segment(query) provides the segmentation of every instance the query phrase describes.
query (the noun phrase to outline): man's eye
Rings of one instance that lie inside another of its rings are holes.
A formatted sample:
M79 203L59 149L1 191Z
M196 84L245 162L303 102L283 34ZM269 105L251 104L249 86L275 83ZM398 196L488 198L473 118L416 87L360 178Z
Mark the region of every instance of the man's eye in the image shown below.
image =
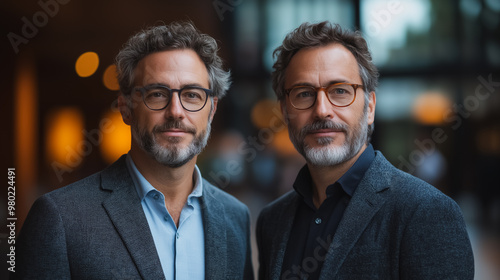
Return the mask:
M199 94L195 92L188 92L184 95L188 98L193 99L199 99L201 98L200 94Z
M196 101L203 100L203 94L200 92L196 90L191 90L187 91L183 91L181 95L182 99L185 100Z
M148 94L148 98L156 98L154 99L162 98L166 98L165 94L161 93L163 92L156 91L158 92L152 92Z
M305 91L300 91L295 95L297 99L298 98L307 98L312 97L314 96L314 92L309 90L303 90Z
M353 93L351 88L346 85L336 85L329 89L329 94L336 95L350 95Z
M347 94L348 92L347 90L340 88L334 89L334 92L332 93L337 94L343 95L341 94Z

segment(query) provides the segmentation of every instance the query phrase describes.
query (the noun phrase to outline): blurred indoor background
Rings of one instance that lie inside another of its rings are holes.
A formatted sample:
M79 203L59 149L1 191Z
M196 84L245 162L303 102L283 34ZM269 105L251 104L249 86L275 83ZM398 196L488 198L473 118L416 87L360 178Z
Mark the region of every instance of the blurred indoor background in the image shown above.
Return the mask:
M272 53L287 33L303 22L329 20L364 33L381 74L377 97L376 124L372 143L396 166L429 182L458 202L464 212L476 259L476 279L500 279L500 1L496 0L359 0L355 1L339 0L146 0L136 1L56 0L22 1L0 1L1 55L1 117L6 121L1 138L1 169L7 182L7 168L15 168L17 231L21 225L33 201L41 195L99 171L127 152L130 146L130 131L122 122L114 102L118 92L113 63L116 54L128 37L147 26L179 20L192 20L201 31L217 38L226 67L232 71L233 84L227 96L219 104L209 145L197 161L204 177L236 196L250 207L254 224L261 208L291 188L297 172L304 163L291 144L270 82L270 73L273 61ZM3 185L0 204L0 220L7 221L7 184ZM1 262L6 263L8 229L0 228ZM254 265L257 266L257 252L254 245Z

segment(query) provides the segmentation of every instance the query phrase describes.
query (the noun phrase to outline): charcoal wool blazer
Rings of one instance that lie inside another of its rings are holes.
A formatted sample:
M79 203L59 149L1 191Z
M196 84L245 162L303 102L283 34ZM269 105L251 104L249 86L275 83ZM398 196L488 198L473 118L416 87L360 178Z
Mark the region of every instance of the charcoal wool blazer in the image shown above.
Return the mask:
M82 180L44 195L35 202L31 209L20 233L17 244L17 259L16 272L10 274L13 279L165 279L150 230L132 179L126 166L124 155L119 160L106 169ZM206 279L253 279L250 246L250 222L248 208L236 199L203 180L202 210L205 242L205 271Z
M330 246L323 245L328 252L308 258L293 271L286 271L281 275L284 255L297 208L301 199L295 191L289 192L265 208L260 214L257 224L257 240L259 252L259 279L297 279L318 268L318 260L325 259L320 274L321 279L474 279L474 261L470 242L461 211L455 202L430 185L414 177L395 168L377 151L374 160L362 179L346 209L336 232L331 234ZM327 244L326 240L319 244Z

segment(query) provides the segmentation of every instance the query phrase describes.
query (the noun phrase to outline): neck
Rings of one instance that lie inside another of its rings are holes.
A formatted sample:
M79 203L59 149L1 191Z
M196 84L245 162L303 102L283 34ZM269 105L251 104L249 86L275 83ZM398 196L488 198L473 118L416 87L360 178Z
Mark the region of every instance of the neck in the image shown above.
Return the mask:
M367 147L365 143L355 156L348 160L344 162L337 165L331 166L315 166L308 163L308 167L312 178L313 184L313 203L318 209L327 197L326 192L327 187L340 179L354 164Z
M184 165L176 168L168 167L157 162L156 160L136 146L132 145L130 152L130 154L138 170L151 185L164 194L165 198L165 202L168 206L169 202L177 203L180 201L185 202L188 196L192 191L194 186L193 175L196 162L196 156Z

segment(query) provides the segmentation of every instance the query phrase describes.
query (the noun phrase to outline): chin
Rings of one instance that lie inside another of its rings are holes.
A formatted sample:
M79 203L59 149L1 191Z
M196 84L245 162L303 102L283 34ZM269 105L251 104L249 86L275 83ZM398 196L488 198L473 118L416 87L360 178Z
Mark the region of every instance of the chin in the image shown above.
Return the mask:
M178 144L182 142L183 142L184 139L181 137L171 136L166 137L165 139L168 145L169 144Z
M318 137L313 139L311 140L313 141L308 141L307 145L313 148L325 148L323 147L337 148L342 147L345 143L339 140L341 139L329 137ZM342 143L337 143L337 142L341 142Z

